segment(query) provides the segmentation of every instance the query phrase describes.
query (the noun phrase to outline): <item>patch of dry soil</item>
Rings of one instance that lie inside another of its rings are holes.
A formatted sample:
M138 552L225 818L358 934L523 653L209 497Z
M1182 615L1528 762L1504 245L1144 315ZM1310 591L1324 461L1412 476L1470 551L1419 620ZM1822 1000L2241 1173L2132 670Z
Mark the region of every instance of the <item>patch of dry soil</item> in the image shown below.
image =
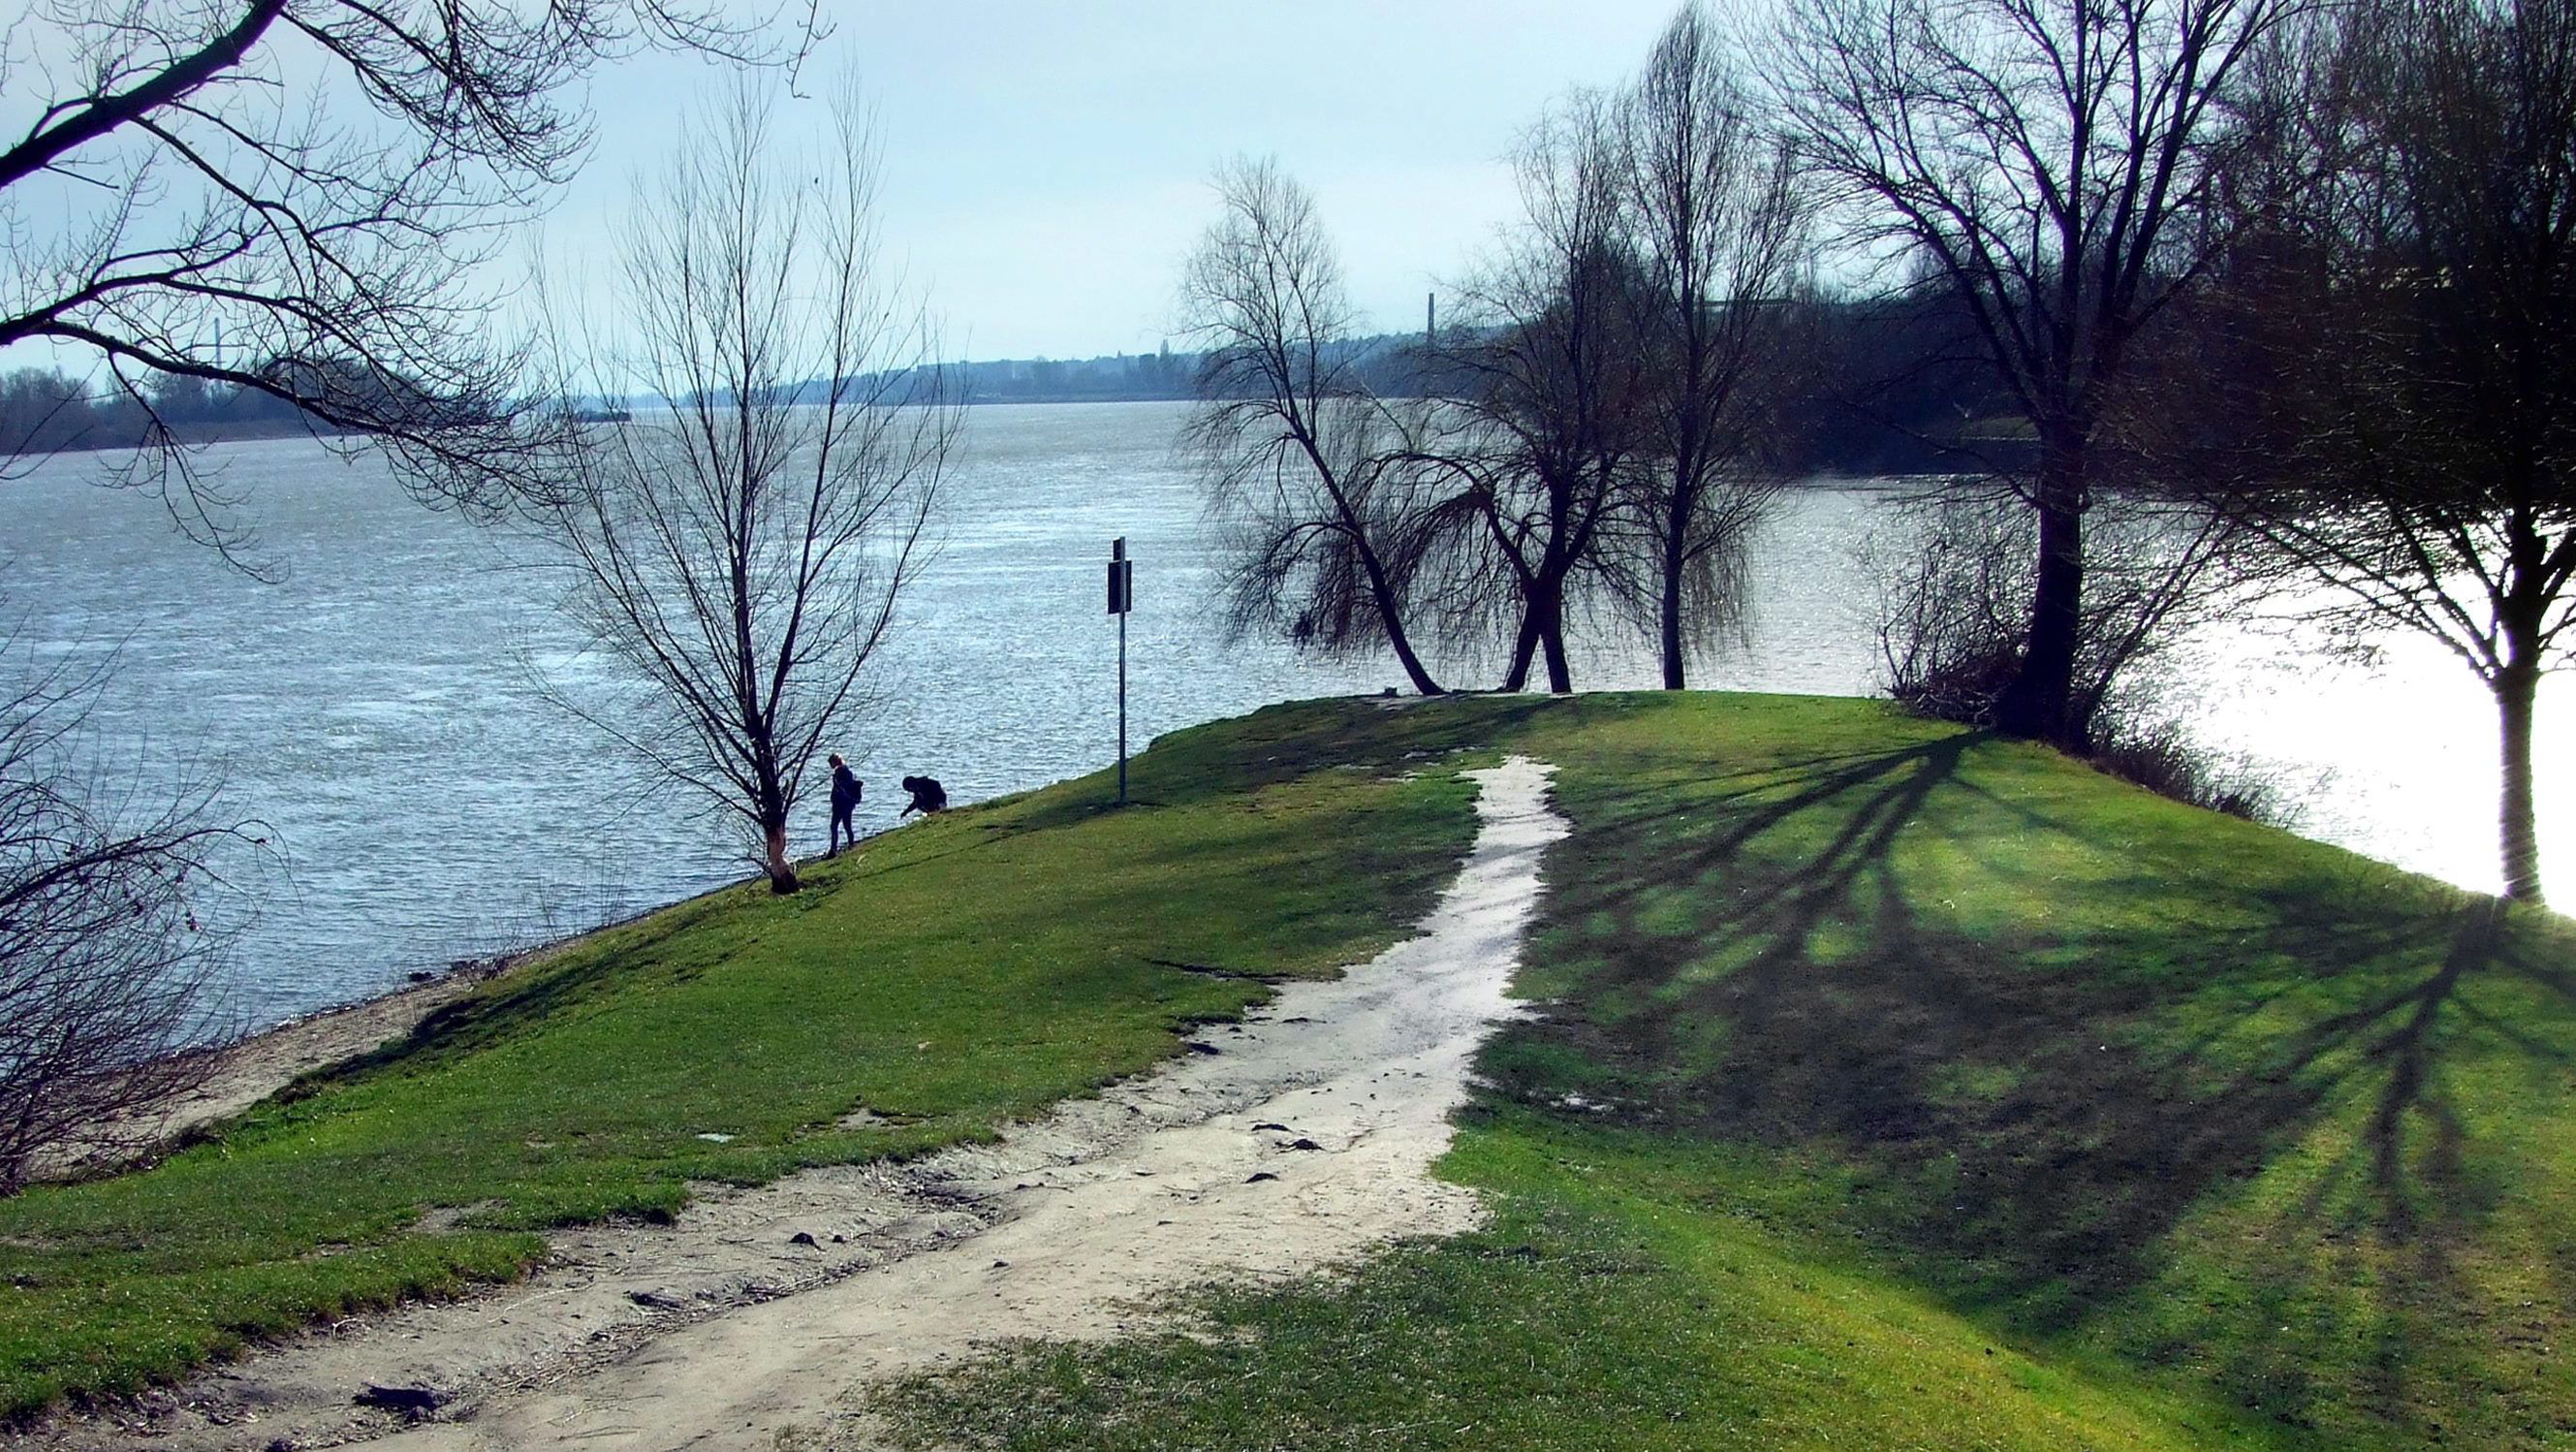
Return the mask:
M950 1150L910 1163L807 1171L756 1191L709 1190L670 1227L615 1225L563 1231L536 1277L458 1303L416 1306L309 1334L114 1417L67 1421L27 1439L39 1447L304 1448L359 1442L416 1452L456 1449L743 1449L870 1440L847 1394L867 1379L950 1361L998 1338L1111 1336L1142 1324L1141 1298L1209 1277L1277 1277L1309 1272L1404 1235L1454 1233L1481 1218L1474 1192L1432 1179L1478 1043L1515 1008L1505 989L1539 891L1539 855L1566 827L1545 805L1547 767L1519 758L1478 774L1480 831L1468 862L1416 936L1332 983L1292 985L1240 1026L1209 1031L1174 1064L1011 1129L997 1145ZM416 1390L437 1404L419 1419L353 1402L369 1386Z

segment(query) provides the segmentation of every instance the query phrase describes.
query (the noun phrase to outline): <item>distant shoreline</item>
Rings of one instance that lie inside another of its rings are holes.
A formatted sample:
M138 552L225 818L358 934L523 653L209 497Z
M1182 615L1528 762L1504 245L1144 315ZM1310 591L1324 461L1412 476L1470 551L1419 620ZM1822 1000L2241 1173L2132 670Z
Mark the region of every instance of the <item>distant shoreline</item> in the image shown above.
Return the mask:
M304 437L320 443L353 436L352 431L316 425L288 418L220 424L200 423L171 425L166 430L178 445L190 448L237 442L262 442ZM71 441L55 447L0 453L0 458L41 461L55 456L139 451L145 445L141 440Z

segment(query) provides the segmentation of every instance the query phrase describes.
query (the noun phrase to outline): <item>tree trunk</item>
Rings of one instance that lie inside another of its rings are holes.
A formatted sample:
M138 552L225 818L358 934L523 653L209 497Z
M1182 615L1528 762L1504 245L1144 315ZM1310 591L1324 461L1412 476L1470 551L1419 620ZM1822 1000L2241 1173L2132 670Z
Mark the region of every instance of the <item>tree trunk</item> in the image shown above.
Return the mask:
M2039 546L2031 622L2020 668L1997 704L1997 727L2006 734L2046 742L2075 752L2087 747L2090 722L2077 719L2073 681L2079 644L2083 570L2081 464L2064 447L2050 449L2038 486Z
M1336 489L1335 499L1348 533L1359 554L1375 605L1393 651L1417 693L1426 697L1446 694L1443 688L1431 677L1416 654L1402 622L1400 607L1375 551L1365 535L1357 515Z
M1530 611L1525 607L1510 658L1510 663L1499 690L1508 693L1520 692L1526 688L1532 663L1536 655L1539 637L1536 620Z
M1417 656L1402 625L1398 611L1381 593L1381 611L1390 644L1415 690L1423 696L1438 696L1447 693L1429 674Z
M1665 690L1681 690L1685 685L1684 637L1682 619L1684 571L1680 535L1667 540L1662 572L1662 587L1659 614L1662 685Z
M2536 904L2543 902L2535 819L2532 744L2536 694L2540 672L2516 642L2513 659L2492 683L2500 713L2502 772L2502 788L2499 820L2504 898Z
M1399 603L1358 510L1344 490L1310 431L1301 423L1296 436L1308 460L1323 481L1333 501L1340 525L1359 557L1372 598L1393 651L1417 693L1426 697L1446 694L1421 663L1404 627Z
M1547 670L1550 692L1565 695L1572 690L1564 638L1564 577L1559 572L1543 572L1534 582L1529 620L1536 633Z
M786 825L783 816L773 823L764 825L765 868L773 894L785 894L797 891L801 883L789 856Z

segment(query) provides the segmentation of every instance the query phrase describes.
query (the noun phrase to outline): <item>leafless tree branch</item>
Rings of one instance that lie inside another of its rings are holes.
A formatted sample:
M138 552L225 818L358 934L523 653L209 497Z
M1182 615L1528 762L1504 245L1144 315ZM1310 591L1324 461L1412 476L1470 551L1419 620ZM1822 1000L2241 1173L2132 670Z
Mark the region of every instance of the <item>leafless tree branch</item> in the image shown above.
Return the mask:
M710 139L675 158L657 184L638 196L621 280L634 349L587 358L582 394L637 400L637 415L587 427L566 473L518 513L565 578L564 608L635 688L628 701L607 706L560 687L555 693L634 751L665 781L698 793L751 827L764 869L779 892L797 886L785 829L815 756L864 707L867 671L932 549L938 503L962 421L928 321L879 259L874 186L878 157L855 95L840 98L833 147L801 161L776 133L772 103L745 81L702 129Z

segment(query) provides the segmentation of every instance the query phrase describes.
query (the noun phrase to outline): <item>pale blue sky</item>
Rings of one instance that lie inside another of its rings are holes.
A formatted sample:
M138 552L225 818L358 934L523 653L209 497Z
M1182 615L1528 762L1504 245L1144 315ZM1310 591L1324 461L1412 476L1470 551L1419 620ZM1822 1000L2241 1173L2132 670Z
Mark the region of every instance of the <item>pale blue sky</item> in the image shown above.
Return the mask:
M870 5L825 0L834 34L813 62L806 89L820 95L846 65L877 107L885 157L881 186L886 243L945 320L949 353L980 358L1151 350L1170 330L1179 262L1213 213L1207 175L1228 154L1271 154L1314 191L1341 248L1354 298L1380 328L1418 326L1424 291L1460 267L1516 207L1504 153L1549 100L1577 84L1612 84L1636 69L1676 0L1438 0L1376 5L1339 0L1298 3L1011 3ZM597 256L627 209L630 178L677 142L691 90L717 82L717 71L693 59L651 55L602 73L592 95L602 128L593 161L546 225L550 255ZM789 125L825 125L822 102L792 103L781 118Z

